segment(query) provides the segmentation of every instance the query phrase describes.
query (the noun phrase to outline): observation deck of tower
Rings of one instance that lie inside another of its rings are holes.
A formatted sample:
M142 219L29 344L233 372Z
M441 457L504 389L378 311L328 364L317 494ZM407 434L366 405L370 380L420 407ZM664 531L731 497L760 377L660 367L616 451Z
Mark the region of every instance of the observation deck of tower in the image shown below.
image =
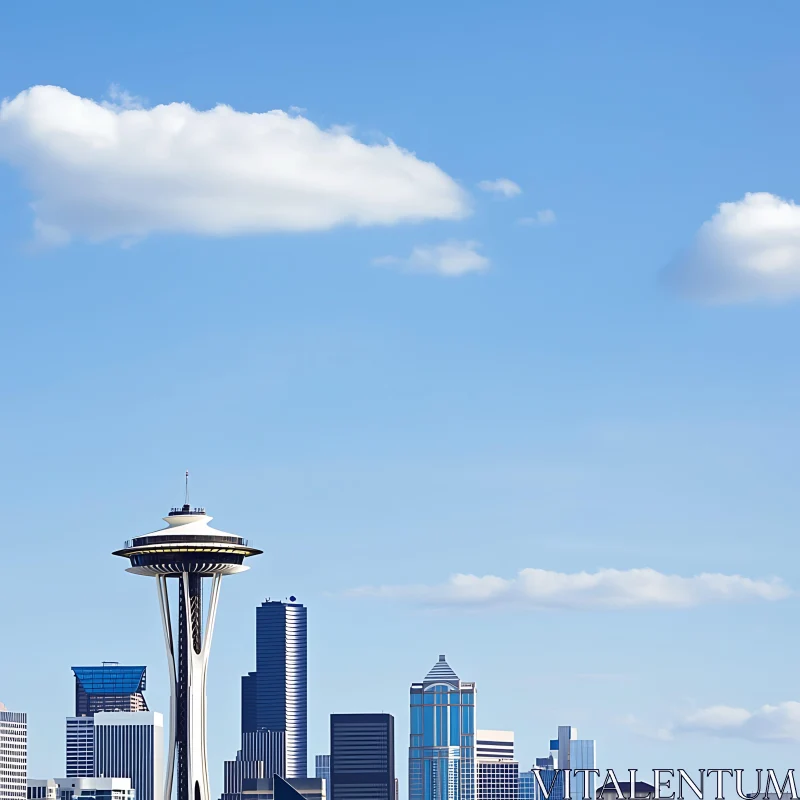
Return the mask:
M208 774L206 736L206 674L222 576L234 574L247 570L244 559L263 552L250 546L247 539L209 527L210 517L203 508L192 508L188 503L188 476L187 472L187 501L181 508L173 508L164 519L168 527L125 541L123 548L113 554L129 559L128 573L156 577L166 646L171 688L169 747L163 800L171 800L174 777L177 784L176 800L211 800ZM172 624L167 578L173 578L177 590L178 612ZM211 586L204 625L203 579L210 579Z

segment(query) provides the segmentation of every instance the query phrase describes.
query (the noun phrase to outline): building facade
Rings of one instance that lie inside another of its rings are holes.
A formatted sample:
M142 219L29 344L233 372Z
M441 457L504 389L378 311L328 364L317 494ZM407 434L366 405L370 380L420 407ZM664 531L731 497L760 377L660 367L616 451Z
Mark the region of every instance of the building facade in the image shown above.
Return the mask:
M275 774L288 779L305 779L307 774L307 639L306 608L292 597L288 602L266 600L256 610L256 670L243 677L241 683L241 747L234 760L224 762L224 787L221 800L240 800L245 780L271 780Z
M273 778L249 779L245 781L241 796L243 800L326 800L326 791L324 778L298 778L284 779L276 774Z
M53 782L57 785L59 800L111 800L135 800L136 794L129 778L122 778L102 777L100 778L73 778L57 779Z
M330 718L330 775L328 794L329 800L394 800L395 786L394 717L389 714L332 714Z
M410 685L409 800L475 800L476 788L475 749L475 726L476 688L474 683L461 681L447 663L444 654L421 682Z
M315 777L325 779L329 784L330 776L330 755L326 754L315 755Z
M577 738L577 728L570 726L558 726L558 738L550 740L550 756L536 759L534 769L529 772L520 773L520 783L519 800L561 800L565 797L564 776L570 774L569 793L572 800L581 800L584 796L584 774L574 775L572 770L596 768L596 746L594 740L581 740ZM589 773L589 778L587 798L595 799L595 776ZM538 771L541 784L536 779L535 771Z
M583 740L575 738L569 741L569 770L596 769L596 746L594 740ZM570 795L573 800L595 800L595 774L588 774L588 791L583 774L575 775L571 772L571 788Z
M96 775L108 778L129 778L137 800L164 800L164 740L163 717L159 712L97 712L94 717L94 765Z
M307 608L292 599L288 602L266 600L256 611L256 671L242 677L242 734L260 730L281 731L285 734L285 773L279 773L285 778L298 778L307 776Z
M243 781L268 778L276 774L281 775L285 774L285 732L261 730L242 733L242 747L237 753L236 760L224 762L224 790L220 800L237 800L242 792Z
M53 779L46 779L42 780L29 778L27 781L27 796L28 800L59 800L59 784Z
M477 800L519 800L519 764L514 758L514 731L486 730L477 730L476 735L476 792Z
M70 778L85 777L94 777L94 715L98 712L136 712L148 710L143 693L146 687L146 668L142 666L123 666L116 662L104 662L99 666L72 667L75 679L75 716L66 719L66 776Z
M71 667L75 677L75 717L92 717L98 711L117 711L136 712L149 710L143 694L146 687L146 668L142 666L122 666L117 662L103 662L101 666L79 667Z
M94 719L92 715L82 717L69 717L66 721L66 776L70 778L87 777L94 777Z
M27 796L27 717L25 713L8 711L4 705L0 702L0 800L24 800Z

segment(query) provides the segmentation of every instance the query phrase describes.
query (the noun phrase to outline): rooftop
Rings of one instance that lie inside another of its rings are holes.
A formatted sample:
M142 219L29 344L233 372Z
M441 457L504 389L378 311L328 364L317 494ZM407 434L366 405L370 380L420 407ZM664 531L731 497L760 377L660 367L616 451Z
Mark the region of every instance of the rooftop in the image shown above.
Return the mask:
M146 683L146 666L122 666L106 662L101 666L71 667L77 680L88 695L118 694L133 694L144 691Z
M167 516L190 515L205 515L205 507L196 507L192 509L189 504L184 504L181 508L176 507L172 508Z
M446 661L445 655L440 655L437 663L429 671L425 678L425 683L434 682L445 682L450 683L454 682L459 683L459 678Z

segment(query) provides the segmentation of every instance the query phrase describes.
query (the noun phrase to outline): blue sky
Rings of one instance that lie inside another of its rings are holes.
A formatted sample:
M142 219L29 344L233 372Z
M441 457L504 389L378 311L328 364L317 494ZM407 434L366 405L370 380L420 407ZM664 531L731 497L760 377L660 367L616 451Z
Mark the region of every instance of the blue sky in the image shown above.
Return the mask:
M0 98L48 85L66 92L25 95L0 121L0 258L3 533L0 700L31 715L30 774L50 776L63 770L63 720L72 705L71 665L113 660L148 664L151 708L166 710L166 676L154 585L128 575L110 552L131 534L149 531L182 495L183 470L193 474L193 500L206 506L220 528L247 536L266 551L246 575L225 580L211 665L209 737L213 789L237 746L239 676L253 667L254 605L293 593L310 608L310 753L325 752L329 712L390 711L397 716L399 771L403 793L408 689L444 653L461 678L479 682L479 726L515 730L522 764L542 754L559 723L597 740L600 763L616 767L792 766L798 737L795 549L798 513L798 231L798 7L792 3L571 4L410 2L388 8L371 3L140 4L124 11L99 3L28 3L6 9L0 32ZM70 126L80 98L99 126L148 116L158 104L184 103L196 148L167 156L135 125L101 158ZM600 587L579 590L574 576L541 600L512 583L485 597L455 598L448 581L455 573L511 580L526 567L568 576L586 571ZM317 167L287 160L288 183L273 182L275 139L261 139L260 113L284 109L288 137ZM651 603L638 594L622 609L637 567L673 577L721 573L732 584L672 583ZM208 111L219 103L237 112L206 141ZM477 186L503 177L522 190L509 197ZM329 151L331 126L348 126L337 140L353 157ZM754 716L734 725L717 706L749 710ZM443 274L442 246L455 249L455 274ZM403 149L396 170L386 139ZM238 154L245 168L224 172Z

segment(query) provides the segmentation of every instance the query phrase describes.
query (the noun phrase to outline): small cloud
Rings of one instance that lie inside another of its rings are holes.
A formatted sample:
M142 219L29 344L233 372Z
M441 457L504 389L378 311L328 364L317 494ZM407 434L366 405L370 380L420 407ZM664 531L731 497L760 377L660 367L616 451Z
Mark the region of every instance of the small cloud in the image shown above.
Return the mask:
M671 741L674 737L672 731L669 727L656 727L642 723L634 714L627 714L615 719L618 723L631 729L637 736L656 741Z
M675 734L703 733L720 737L731 737L755 741L800 741L800 702L788 701L773 705L764 705L752 712L744 708L719 705L704 708L687 715L671 728Z
M722 203L714 216L702 225L688 249L663 270L662 278L669 287L689 298L708 303L741 303L761 301L785 301L800 296L800 207L793 202L765 192L747 194L737 202Z
M508 198L516 196L522 193L521 187L517 183L506 178L501 178L494 180L482 180L477 184L479 189L486 192L504 196Z
M518 224L525 226L534 226L543 227L555 224L557 219L554 211L550 209L544 209L536 212L535 215L521 218L518 220Z
M533 609L583 609L686 608L714 603L756 600L774 601L788 597L792 591L779 579L757 580L741 576L705 573L690 577L664 574L650 568L625 570L603 569L593 573L564 573L532 568L520 570L516 577L508 579L491 575L455 574L444 584L368 587L352 590L351 594L379 598L404 600L435 607L490 608L505 606Z
M145 102L143 98L131 94L122 88L118 84L114 83L110 85L108 92L109 102L102 104L106 107L112 110L140 110L144 108Z
M490 265L489 259L478 252L481 243L475 241L449 241L437 245L414 247L409 258L400 258L392 256L385 256L373 259L373 265L397 266L409 271L431 273L449 277L457 277L468 273L485 271Z

